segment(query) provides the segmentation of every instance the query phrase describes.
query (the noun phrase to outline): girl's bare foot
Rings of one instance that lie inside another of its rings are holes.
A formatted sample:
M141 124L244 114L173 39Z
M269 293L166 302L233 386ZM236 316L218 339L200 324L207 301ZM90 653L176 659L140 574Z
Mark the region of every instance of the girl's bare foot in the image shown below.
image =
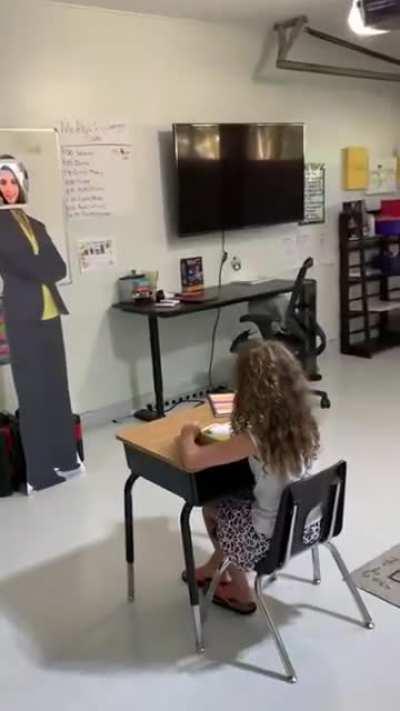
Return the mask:
M230 588L236 599L243 603L254 603L254 598L252 589L249 584L246 572L232 565L230 565L228 569L231 580Z
M206 578L212 579L216 571L219 566L211 559L210 561L196 569L196 578L198 574L199 575ZM219 583L226 583L230 581L230 577L226 570L220 578Z
M252 615L258 607L254 601L250 587L246 593L241 588L236 586L231 583L218 585L213 598L213 602L217 605L233 611L242 615Z

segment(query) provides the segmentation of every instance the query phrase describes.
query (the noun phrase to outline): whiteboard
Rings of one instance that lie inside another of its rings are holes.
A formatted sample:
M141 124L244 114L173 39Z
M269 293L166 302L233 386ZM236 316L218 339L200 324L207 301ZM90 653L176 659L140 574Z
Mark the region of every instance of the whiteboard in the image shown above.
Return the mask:
M61 283L71 283L71 273L66 228L63 181L61 167L59 137L56 129L0 129L0 155L8 154L25 164L29 177L29 193L26 213L43 222L46 226L48 232L67 265L67 278Z
M121 121L98 122L76 119L61 121L59 125L65 188L67 216L71 219L77 219L89 217L108 217L112 215L128 215L132 208L133 181L132 164L132 149L127 122Z

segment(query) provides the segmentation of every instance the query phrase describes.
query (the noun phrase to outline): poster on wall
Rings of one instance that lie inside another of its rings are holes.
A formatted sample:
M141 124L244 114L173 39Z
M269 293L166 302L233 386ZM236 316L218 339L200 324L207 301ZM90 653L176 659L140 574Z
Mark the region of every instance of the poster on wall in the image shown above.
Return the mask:
M397 161L395 156L378 160L370 159L369 177L369 184L366 192L370 195L387 194L396 192L397 188Z
M304 196L304 219L302 224L317 224L325 222L325 165L322 163L306 163L305 167Z
M67 213L70 220L91 217L105 217L113 215L123 215L129 213L132 207L133 196L132 149L127 122L111 122L76 120L62 120L58 126L61 142L66 204Z

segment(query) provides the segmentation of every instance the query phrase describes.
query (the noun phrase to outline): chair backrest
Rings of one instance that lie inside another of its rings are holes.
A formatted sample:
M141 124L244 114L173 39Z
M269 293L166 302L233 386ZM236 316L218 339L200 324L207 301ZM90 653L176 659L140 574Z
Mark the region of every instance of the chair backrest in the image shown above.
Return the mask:
M313 350L313 354L318 356L326 349L327 343L327 338L325 332L316 320L315 315L308 309L306 322L302 317L304 313L301 303L302 287L308 271L314 264L312 257L308 257L303 263L297 275L284 320L285 321L284 328L287 334L292 336L306 343L308 339L307 334L311 333L318 341Z
M272 339L276 338L287 345L289 349L294 350L303 364L307 356L318 356L325 350L327 343L326 334L316 320L315 314L302 303L302 289L308 271L314 264L312 257L308 257L303 263L296 277L289 300L285 295L279 298L268 299L262 298L252 301L249 308L249 313L240 318L240 322L251 322L255 323L264 339ZM236 352L238 345L242 347L249 338L249 331L245 334L240 334L239 338L235 340L231 347L231 352Z
M282 567L288 562L290 558L303 552L313 545L327 541L340 534L343 524L343 517L345 497L346 473L346 462L340 461L334 465L313 476L301 479L287 486L282 495L275 526L268 554L256 565L256 571L261 574L269 574ZM317 539L309 535L313 520L319 520Z
M312 257L308 257L303 263L299 270L295 280L293 290L292 290L286 314L286 321L291 318L295 317L297 307L300 300L302 288L308 271L314 264Z

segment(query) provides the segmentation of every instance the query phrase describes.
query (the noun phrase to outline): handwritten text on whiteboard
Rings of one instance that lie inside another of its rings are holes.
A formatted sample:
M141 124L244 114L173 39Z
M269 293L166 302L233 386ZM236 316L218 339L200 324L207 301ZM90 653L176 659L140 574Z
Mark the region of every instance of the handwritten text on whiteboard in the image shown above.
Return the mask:
M132 173L132 151L127 123L119 122L102 124L95 121L60 121L59 129L61 141L66 205L68 218L78 218L126 214L131 209L133 200Z

